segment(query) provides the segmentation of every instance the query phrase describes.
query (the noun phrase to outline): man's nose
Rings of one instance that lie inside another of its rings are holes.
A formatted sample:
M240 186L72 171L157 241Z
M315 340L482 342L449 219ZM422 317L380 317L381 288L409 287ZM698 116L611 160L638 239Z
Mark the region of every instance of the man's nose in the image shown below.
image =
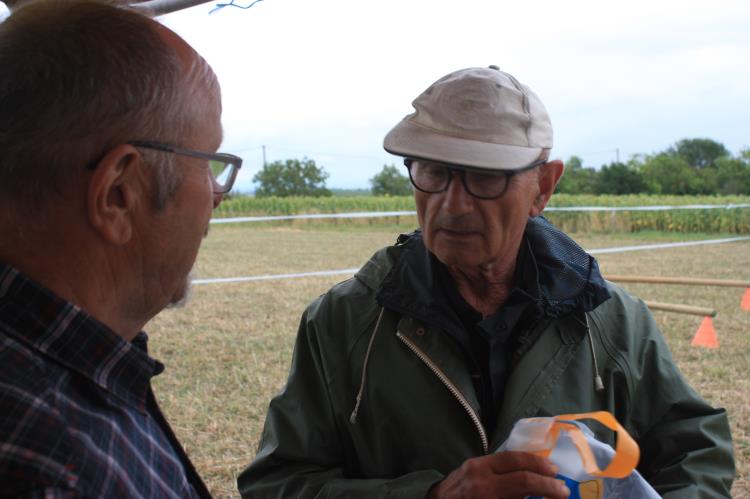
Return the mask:
M454 171L451 173L452 177L447 189L444 194L443 203L444 207L454 213L464 213L473 210L473 197L466 190L463 183L460 172Z

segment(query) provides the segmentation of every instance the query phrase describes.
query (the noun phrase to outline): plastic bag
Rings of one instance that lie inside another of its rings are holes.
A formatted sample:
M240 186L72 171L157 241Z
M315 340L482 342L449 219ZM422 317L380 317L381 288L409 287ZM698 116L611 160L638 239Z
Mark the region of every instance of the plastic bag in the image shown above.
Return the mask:
M636 443L610 413L601 411L589 413L562 415L554 417L520 419L514 426L508 438L496 451L524 451L547 457L558 467L558 478L564 480L571 492L569 499L660 499L659 495L635 469L639 458L639 449ZM616 449L596 440L590 429L577 420L591 418L617 433Z

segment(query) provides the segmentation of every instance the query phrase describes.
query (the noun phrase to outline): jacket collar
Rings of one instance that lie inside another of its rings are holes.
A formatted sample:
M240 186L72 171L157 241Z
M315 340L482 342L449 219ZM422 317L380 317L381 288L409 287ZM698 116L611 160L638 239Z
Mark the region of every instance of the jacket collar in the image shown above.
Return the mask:
M528 220L519 256L517 274L519 285L517 291L526 296L537 307L539 317L556 318L578 311L586 312L592 310L610 297L596 260L565 234L553 226L544 217L535 217ZM449 303L445 293L435 292L442 285L440 274L442 264L424 245L420 230L406 236L401 236L396 244L403 247L403 251L380 285L376 298L381 306L409 315L426 323L456 332L462 329L461 322Z

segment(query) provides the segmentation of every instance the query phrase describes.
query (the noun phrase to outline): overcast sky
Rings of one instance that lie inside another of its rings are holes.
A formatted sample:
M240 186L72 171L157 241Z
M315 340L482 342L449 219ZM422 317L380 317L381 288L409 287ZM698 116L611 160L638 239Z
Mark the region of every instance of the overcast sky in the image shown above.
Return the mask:
M459 68L495 64L532 88L546 105L555 129L553 156L565 159L574 154L583 157L585 166L598 166L632 154L657 152L683 138L706 137L722 142L734 153L750 145L750 1L632 0L628 2L587 1L393 0L263 0L247 10L228 7L209 14L218 1L164 16L161 20L191 43L212 65L222 85L225 135L223 150L240 154L245 160L239 186L248 189L263 160L261 145L265 145L267 161L308 156L329 172L328 187L364 188L385 163L401 163L381 149L384 134L411 110L411 101L437 78ZM251 0L235 0L237 4L248 5Z

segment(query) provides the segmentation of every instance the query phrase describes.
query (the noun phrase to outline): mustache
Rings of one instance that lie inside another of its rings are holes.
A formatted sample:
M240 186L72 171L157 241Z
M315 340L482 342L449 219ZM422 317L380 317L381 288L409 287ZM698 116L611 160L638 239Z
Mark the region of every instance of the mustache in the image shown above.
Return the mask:
M439 214L432 221L433 229L440 230L446 230L456 232L480 232L484 230L484 228L481 224L477 222L476 218L472 216L454 216Z

